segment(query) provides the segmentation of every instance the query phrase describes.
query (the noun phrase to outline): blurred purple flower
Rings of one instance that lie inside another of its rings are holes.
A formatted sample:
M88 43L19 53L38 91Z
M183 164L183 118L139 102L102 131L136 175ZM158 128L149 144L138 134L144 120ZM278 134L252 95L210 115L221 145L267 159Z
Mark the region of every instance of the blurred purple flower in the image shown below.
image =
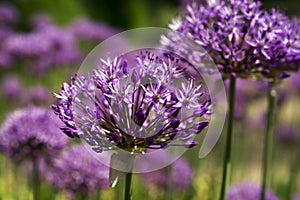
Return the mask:
M59 128L61 124L59 120L54 116L52 112L48 110L43 108L33 107L26 107L28 108L20 109L16 110L8 115L2 126L0 130L0 148L3 153L14 161L19 162L29 159L36 159L47 160L57 156L58 152L67 144L68 138L61 134Z
M260 186L253 183L243 183L233 186L228 190L226 198L228 200L259 200L260 198L261 188ZM266 200L279 200L279 198L274 195L271 191L267 191L266 196Z
M155 149L164 148L171 145L190 147L195 146L196 142L191 143L191 138L202 131L208 125L208 121L200 121L199 117L207 117L211 114L210 107L210 100L201 99L206 91L202 90L200 85L195 85L193 79L188 80L179 86L171 85L176 79L184 77L180 66L176 60L171 60L165 61L160 57L150 52L146 52L136 57L135 63L130 65L123 57L117 57L112 60L102 60L102 63L91 73L84 76L72 77L71 84L63 83L61 92L55 95L57 99L57 105L53 105L54 111L66 125L60 129L70 137L81 137L98 152L105 150L110 150L116 147L132 152L141 153L151 149ZM180 119L181 115L186 117ZM87 99L79 99L85 97Z
M294 73L289 80L289 86L292 88L297 92L295 93L299 93L300 91L300 73Z
M5 51L0 49L0 69L9 68L13 63L13 58L9 53Z
M193 180L194 174L192 169L190 165L182 158L180 158L170 166L169 167L171 167L171 174L172 186L173 190L178 191L183 191L187 189L191 186ZM148 189L162 190L165 191L168 186L168 177L167 173L168 167L164 168L153 172L145 173L144 173L140 175L143 181L142 181ZM153 164L151 160L150 161L145 164Z
M270 13L263 10L259 1L249 0L231 0L227 1L221 0L207 0L207 5L198 5L194 3L187 7L187 13L183 19L179 18L175 18L169 26L171 29L181 34L184 38L178 39L172 32L166 37L162 37L162 44L169 47L172 51L179 52L177 51L186 52L190 58L192 63L197 62L202 59L202 54L195 57L189 55L197 53L189 51L198 51L195 46L203 47L218 66L219 70L223 72L224 78L231 74L246 78L250 76L273 78L287 78L286 72L298 70L300 59L300 27L299 22L295 19L291 20L283 14L273 9ZM192 46L186 45L188 39L194 42Z
M98 42L102 41L111 36L117 33L118 32L114 29L104 24L94 22L90 20L85 18L82 18L77 20L71 25L70 30L70 31L74 33L75 37L79 39L89 40L93 41Z
M14 76L8 76L2 81L1 86L1 91L4 97L7 97L5 98L15 101L13 100L18 100L22 95L22 87L20 82L18 78Z
M1 3L0 6L0 27L8 25L12 25L17 23L19 18L19 14L13 5L6 3Z
M77 45L76 40L73 34L67 30L61 29L57 27L52 24L45 23L43 27L38 27L40 28L29 33L17 33L9 36L3 43L3 48L11 55L15 56L19 60L26 64L27 63L33 67L33 71L39 73L44 71L50 68L74 63L79 61L81 57L81 54Z
M296 195L293 199L294 200L300 200L300 194Z
M276 131L276 135L278 140L283 143L288 145L289 146L293 144L297 144L298 134L299 131L295 128L290 125L281 125Z
M88 197L92 195L96 192L99 192L109 186L109 168L101 163L96 159L82 146L73 146L63 152L60 156L56 157L53 163L53 169L44 174L47 180L51 183L58 189L64 191L69 195L73 197L79 194L83 196Z
M51 92L46 88L41 86L38 86L30 88L28 92L24 98L27 98L27 102L34 102L40 104L46 104L46 105L51 102L52 98Z

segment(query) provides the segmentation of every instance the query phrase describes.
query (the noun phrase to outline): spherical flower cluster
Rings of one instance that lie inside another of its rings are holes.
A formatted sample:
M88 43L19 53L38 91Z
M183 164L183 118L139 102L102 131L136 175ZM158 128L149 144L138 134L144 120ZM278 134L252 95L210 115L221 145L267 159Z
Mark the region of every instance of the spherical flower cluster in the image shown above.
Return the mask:
M262 9L260 1L250 0L228 0L230 1L218 0L214 1L208 0L206 5L198 5L194 3L187 7L187 12L183 19L179 17L173 20L169 27L187 39L193 41L194 45L198 45L204 48L208 54L218 66L219 70L223 72L224 78L230 75L239 76L245 78L253 77L258 78L264 77L269 78L285 78L288 76L285 72L297 70L299 66L300 56L300 23L295 19L290 19L280 12L276 10L269 12ZM185 52L190 55L186 48L195 48L193 47L186 47L186 41L183 42L181 37L175 37L173 32L167 36L162 38L162 43L170 48L171 50ZM195 57L189 57L193 63L201 59L202 54Z
M98 161L82 146L73 146L68 149L59 156L54 159L53 165L51 170L44 174L46 179L51 183L58 189L66 192L68 195L73 196L79 194L86 197L94 194L92 193L98 192L103 189L108 188L109 184L109 168L104 165Z
M59 128L61 124L56 118L51 111L43 108L33 107L27 107L29 108L20 109L15 111L8 115L2 126L0 130L0 148L3 153L14 161L19 162L29 159L38 159L47 160L52 157L57 155L60 150L67 144L68 138L61 134Z
M102 64L93 70L93 74L88 74L84 76L77 76L73 77L70 85L65 83L63 84L61 92L56 95L58 102L53 108L55 112L66 125L62 128L63 132L72 137L76 136L82 138L98 152L119 148L134 153L144 153L149 149L155 149L164 148L171 145L190 147L197 145L197 142L192 140L193 136L199 133L208 126L208 117L211 113L210 106L210 99L204 99L206 91L200 85L196 85L193 79L187 80L183 78L184 73L181 69L180 62L170 59L166 60L150 52L139 54L134 61L127 61L122 57L117 57L112 60L102 60Z
M152 189L158 190L160 189L164 191L168 188L168 178L172 179L171 180L172 188L177 191L183 191L189 188L191 185L193 178L193 171L190 165L182 158L181 158L175 162L170 166L153 172L145 173L141 174L141 178L143 179L143 182L147 188ZM171 171L170 177L168 177L168 173L167 170ZM152 164L152 163L151 159L147 164Z
M243 183L238 185L237 185L230 188L227 193L226 199L229 200L256 200L260 199L261 187L258 185L251 183ZM279 198L274 195L271 191L267 191L265 200L279 200Z

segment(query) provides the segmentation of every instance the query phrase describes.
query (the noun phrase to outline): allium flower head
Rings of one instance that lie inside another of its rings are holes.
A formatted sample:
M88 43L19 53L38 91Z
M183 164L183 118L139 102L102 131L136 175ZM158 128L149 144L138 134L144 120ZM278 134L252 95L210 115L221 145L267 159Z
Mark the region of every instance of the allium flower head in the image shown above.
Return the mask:
M96 192L98 192L103 189L108 188L109 184L108 181L109 177L109 168L102 164L98 161L82 146L73 146L64 152L54 160L52 170L46 173L46 179L51 183L58 189L66 192L68 195L73 196L77 194L81 194L83 196L89 196Z
M237 185L233 186L228 190L226 198L228 200L259 200L260 198L261 191L261 187L258 185L251 183L244 183ZM274 195L271 191L267 191L266 194L266 200L279 200L279 198Z
M246 78L250 77L286 78L287 76L285 72L297 70L299 66L300 56L300 23L295 19L290 19L280 12L275 10L269 12L262 10L260 1L250 0L228 0L230 1L220 0L212 1L208 0L206 5L198 5L194 3L187 6L187 12L183 18L179 17L174 19L169 27L180 34L206 50L208 54L218 66L219 70L223 72L224 77L231 75L235 75ZM163 37L162 43L173 50L184 52L182 48L186 48L183 42L170 33L167 37ZM194 57L191 61L196 60Z
M191 138L202 131L208 124L208 120L202 118L211 114L210 107L210 100L203 97L205 92L200 85L196 85L193 79L185 80L178 60L166 60L150 52L146 52L136 57L135 61L128 61L121 57L117 57L112 60L102 60L102 64L93 70L93 74L88 74L84 76L77 76L73 77L70 85L65 83L63 84L61 92L55 95L58 101L57 105L53 105L53 109L65 124L62 130L71 137L81 137L97 151L109 150L117 147L132 153L143 153L150 149L157 149L166 147L169 145L178 145L188 147L196 146L197 142L191 140Z
M68 140L68 138L61 134L59 129L60 121L56 119L52 112L44 108L32 107L21 109L15 111L8 115L2 126L0 130L1 139L0 140L0 148L2 152L13 160L17 162L23 161L27 159L47 159L57 155L59 151L64 147Z

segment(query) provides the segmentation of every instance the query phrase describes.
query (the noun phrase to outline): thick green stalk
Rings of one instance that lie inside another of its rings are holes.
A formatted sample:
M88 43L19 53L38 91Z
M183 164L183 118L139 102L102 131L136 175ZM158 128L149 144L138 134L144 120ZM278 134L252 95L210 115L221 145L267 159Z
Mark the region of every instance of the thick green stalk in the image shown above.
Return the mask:
M264 151L263 160L262 175L261 186L262 184L260 200L265 200L265 196L268 185L269 187L270 177L270 169L272 154L274 129L275 121L276 100L276 96L275 83L274 81L270 81L268 87L268 100L267 121L267 125L264 144Z
M34 158L33 161L32 176L33 192L33 198L34 200L38 200L42 199L40 197L40 183L41 185L40 176L39 168L38 164L38 160Z
M229 109L228 122L228 126L226 138L225 154L224 157L223 170L222 183L221 187L220 200L225 200L227 188L229 184L231 173L231 161L232 141L232 137L233 123L234 113L235 97L235 93L236 77L232 76L230 77L229 96Z
M129 172L126 174L125 183L125 187L124 196L124 200L132 200L132 182L131 184L132 180L132 174L133 173Z

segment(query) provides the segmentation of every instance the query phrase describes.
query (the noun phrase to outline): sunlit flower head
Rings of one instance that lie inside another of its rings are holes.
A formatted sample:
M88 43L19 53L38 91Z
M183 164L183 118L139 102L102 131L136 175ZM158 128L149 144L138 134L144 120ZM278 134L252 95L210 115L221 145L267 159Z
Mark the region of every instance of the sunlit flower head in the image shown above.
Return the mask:
M117 57L113 59L103 60L101 65L94 69L92 73L84 76L77 76L73 77L70 84L63 83L61 92L56 94L57 104L52 106L55 112L66 125L60 129L70 137L81 137L98 152L119 148L132 152L144 153L149 149L157 149L164 148L170 145L190 147L197 145L197 141L193 141L193 137L208 126L208 117L211 113L210 106L210 100L204 98L207 97L205 89L195 83L193 79L186 80L179 61L175 59L168 59L162 58L150 52L146 52L138 55L134 61L128 61L121 57Z

